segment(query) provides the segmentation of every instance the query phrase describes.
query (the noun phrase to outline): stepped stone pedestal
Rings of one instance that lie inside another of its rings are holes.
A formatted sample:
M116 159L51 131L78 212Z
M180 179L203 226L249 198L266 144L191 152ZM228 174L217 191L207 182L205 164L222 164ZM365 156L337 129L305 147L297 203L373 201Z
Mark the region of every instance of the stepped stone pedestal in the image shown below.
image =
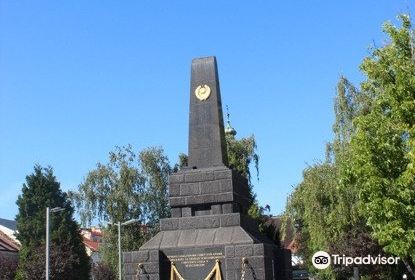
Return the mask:
M137 251L124 253L124 274L126 280L139 279L175 280L173 279L200 280L220 279L233 280L269 279L282 280L291 279L291 255L289 251L278 247L259 232L257 223L247 215L250 199L247 179L227 166L226 149L219 84L216 61L214 57L193 60L192 65L189 134L189 167L171 175L169 179L169 200L171 208L171 218L160 219L160 231Z

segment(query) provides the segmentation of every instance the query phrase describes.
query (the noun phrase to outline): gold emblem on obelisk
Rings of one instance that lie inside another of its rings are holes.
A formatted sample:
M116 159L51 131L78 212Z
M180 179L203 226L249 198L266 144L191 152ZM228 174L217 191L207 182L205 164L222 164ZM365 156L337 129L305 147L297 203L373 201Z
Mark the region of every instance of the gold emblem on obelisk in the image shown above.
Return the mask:
M195 90L195 94L197 98L201 101L203 101L209 98L211 91L211 90L209 86L205 84L206 85L199 85Z

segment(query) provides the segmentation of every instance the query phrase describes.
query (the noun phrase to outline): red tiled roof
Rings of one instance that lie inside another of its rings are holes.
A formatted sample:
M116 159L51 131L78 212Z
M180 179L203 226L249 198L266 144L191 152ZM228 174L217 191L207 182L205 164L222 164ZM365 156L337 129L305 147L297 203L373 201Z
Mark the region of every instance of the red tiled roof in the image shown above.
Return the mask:
M20 245L18 244L8 236L4 233L0 231L0 251L18 252L20 248Z
M101 230L93 229L91 231L92 235L102 237L103 235L102 236L102 231Z
M85 245L87 247L93 251L95 252L98 251L100 243L98 242L84 238L83 237L83 242Z
M84 245L92 251L94 252L98 251L101 241L103 234L100 228L97 228L94 227L90 228L82 228L81 233Z

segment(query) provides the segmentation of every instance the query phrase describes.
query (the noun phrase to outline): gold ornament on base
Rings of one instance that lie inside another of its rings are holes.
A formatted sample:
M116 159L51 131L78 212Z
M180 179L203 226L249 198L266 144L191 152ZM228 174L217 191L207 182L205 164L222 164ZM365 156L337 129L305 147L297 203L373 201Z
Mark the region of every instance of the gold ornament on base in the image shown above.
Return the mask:
M220 263L219 259L216 259L215 264L212 270L207 276L204 280L222 280L222 275L220 267ZM185 280L180 274L177 269L174 262L171 262L171 269L170 276L170 280Z

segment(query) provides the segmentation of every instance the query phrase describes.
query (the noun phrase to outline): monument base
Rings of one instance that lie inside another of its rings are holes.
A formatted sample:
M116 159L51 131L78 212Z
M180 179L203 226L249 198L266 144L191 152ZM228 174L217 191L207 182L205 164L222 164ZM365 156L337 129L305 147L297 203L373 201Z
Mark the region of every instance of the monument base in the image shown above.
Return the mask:
M155 279L162 280L178 279L193 280L215 279L238 280L243 279L248 280L291 279L291 256L290 251L279 248L270 241L263 238L256 229L256 224L248 217L239 213L222 215L211 215L194 217L162 219L160 232L141 247L139 251L129 252L124 253L124 272L126 280L151 280ZM222 278L213 278L219 272Z

